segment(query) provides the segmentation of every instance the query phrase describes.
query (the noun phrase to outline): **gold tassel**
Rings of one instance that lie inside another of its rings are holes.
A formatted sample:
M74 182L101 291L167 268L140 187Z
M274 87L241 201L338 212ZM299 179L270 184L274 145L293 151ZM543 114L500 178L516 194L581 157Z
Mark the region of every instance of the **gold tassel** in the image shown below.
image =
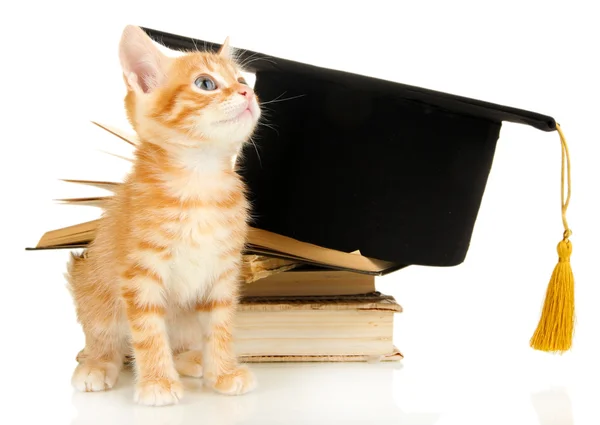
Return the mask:
M563 240L559 242L557 248L559 260L553 271L548 287L539 323L530 341L530 346L537 350L561 353L567 351L571 348L575 319L574 296L574 278L570 262L572 247L569 238L572 234L566 219L566 212L569 204L571 192L570 161L568 147L560 126L556 124L562 147L561 188L562 217L564 229ZM565 200L565 167L567 178L567 195Z

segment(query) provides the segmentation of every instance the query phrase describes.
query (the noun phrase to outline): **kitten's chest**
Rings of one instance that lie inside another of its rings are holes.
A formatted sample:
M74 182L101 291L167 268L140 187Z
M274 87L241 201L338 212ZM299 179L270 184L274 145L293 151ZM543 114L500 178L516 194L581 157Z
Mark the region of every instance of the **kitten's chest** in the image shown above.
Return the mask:
M171 293L183 302L202 296L224 270L231 268L232 263L238 261L245 241L247 226L247 203L239 177L230 173L222 174L206 174L194 176L181 181L173 179L169 182L168 194L178 201L165 206L161 214L165 219L160 222L165 233L169 235L170 254L168 287Z
M246 216L241 208L220 209L212 207L207 207L184 211L172 229L177 234L172 243L170 267L169 288L179 301L183 303L196 299L206 293L218 277L238 262L244 245L247 226L246 221Z
M203 296L214 282L214 277L219 274L223 268L223 264L207 244L204 248L197 247L181 246L174 250L174 254L171 261L170 267L170 271L167 285L172 297L180 303L186 303Z

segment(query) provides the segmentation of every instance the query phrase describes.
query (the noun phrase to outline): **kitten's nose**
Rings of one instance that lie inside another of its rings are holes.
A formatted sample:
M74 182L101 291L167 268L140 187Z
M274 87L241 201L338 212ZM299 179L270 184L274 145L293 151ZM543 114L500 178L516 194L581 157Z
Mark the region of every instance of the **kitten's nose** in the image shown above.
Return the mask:
M243 86L239 88L238 93L247 98L248 99L252 99L252 98L254 95L254 91L249 87L247 86Z

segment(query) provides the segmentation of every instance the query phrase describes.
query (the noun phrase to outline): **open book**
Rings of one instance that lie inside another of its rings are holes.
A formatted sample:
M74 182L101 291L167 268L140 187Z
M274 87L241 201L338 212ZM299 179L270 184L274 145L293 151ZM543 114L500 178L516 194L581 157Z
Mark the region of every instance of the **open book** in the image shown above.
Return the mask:
M355 252L351 253L335 250L305 242L257 228L251 227L248 235L246 253L289 260L293 260L306 264L341 270L377 275L382 275L401 268L401 265L386 261L366 257ZM84 248L94 239L97 228L101 218L46 232L39 241L36 247L31 249L59 249ZM57 200L71 204L101 207L110 196L98 197L74 198ZM115 128L94 122L94 124L134 146L139 143L136 137L128 134ZM76 180L72 179L64 181L98 187L104 189L113 190L122 183L96 181Z

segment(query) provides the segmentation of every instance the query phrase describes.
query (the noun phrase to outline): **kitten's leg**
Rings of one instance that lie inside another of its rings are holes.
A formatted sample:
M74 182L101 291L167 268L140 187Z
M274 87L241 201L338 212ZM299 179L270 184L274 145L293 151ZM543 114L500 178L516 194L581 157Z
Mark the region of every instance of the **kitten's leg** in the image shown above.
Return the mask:
M123 366L123 350L124 348L123 339L119 337L118 327L114 324L95 332L88 329L84 329L86 337L86 345L78 357L79 363L74 372L71 380L72 384L77 390L86 392L107 390L111 388L116 384L119 373Z
M171 345L174 353L175 367L180 375L199 378L203 377L202 358L202 329L198 314L194 311L180 312L174 317L173 322L168 322Z
M204 382L216 391L224 394L235 395L242 394L252 390L256 387L254 375L245 365L240 365L233 350L232 341L233 318L237 304L237 273L227 273L218 279L205 301L199 302L196 308L200 315L203 325L204 340L203 345L203 354Z
M168 405L177 403L183 394L183 388L180 382L178 373L175 369L165 321L166 307L163 278L154 271L141 265L137 264L129 267L123 275L122 296L125 301L133 351L134 355L137 380L135 394L135 401L140 404L155 406Z
M119 373L123 366L123 357L126 346L126 336L122 325L124 318L119 313L106 276L102 277L90 272L90 259L84 254L72 255L67 267L66 280L75 304L77 317L82 326L86 342L84 348L77 357L78 364L71 377L71 383L78 391L103 391L111 388L116 384Z
M174 357L175 365L176 369L180 375L185 376L200 378L203 376L202 358L203 355L201 350L189 350L179 354Z

